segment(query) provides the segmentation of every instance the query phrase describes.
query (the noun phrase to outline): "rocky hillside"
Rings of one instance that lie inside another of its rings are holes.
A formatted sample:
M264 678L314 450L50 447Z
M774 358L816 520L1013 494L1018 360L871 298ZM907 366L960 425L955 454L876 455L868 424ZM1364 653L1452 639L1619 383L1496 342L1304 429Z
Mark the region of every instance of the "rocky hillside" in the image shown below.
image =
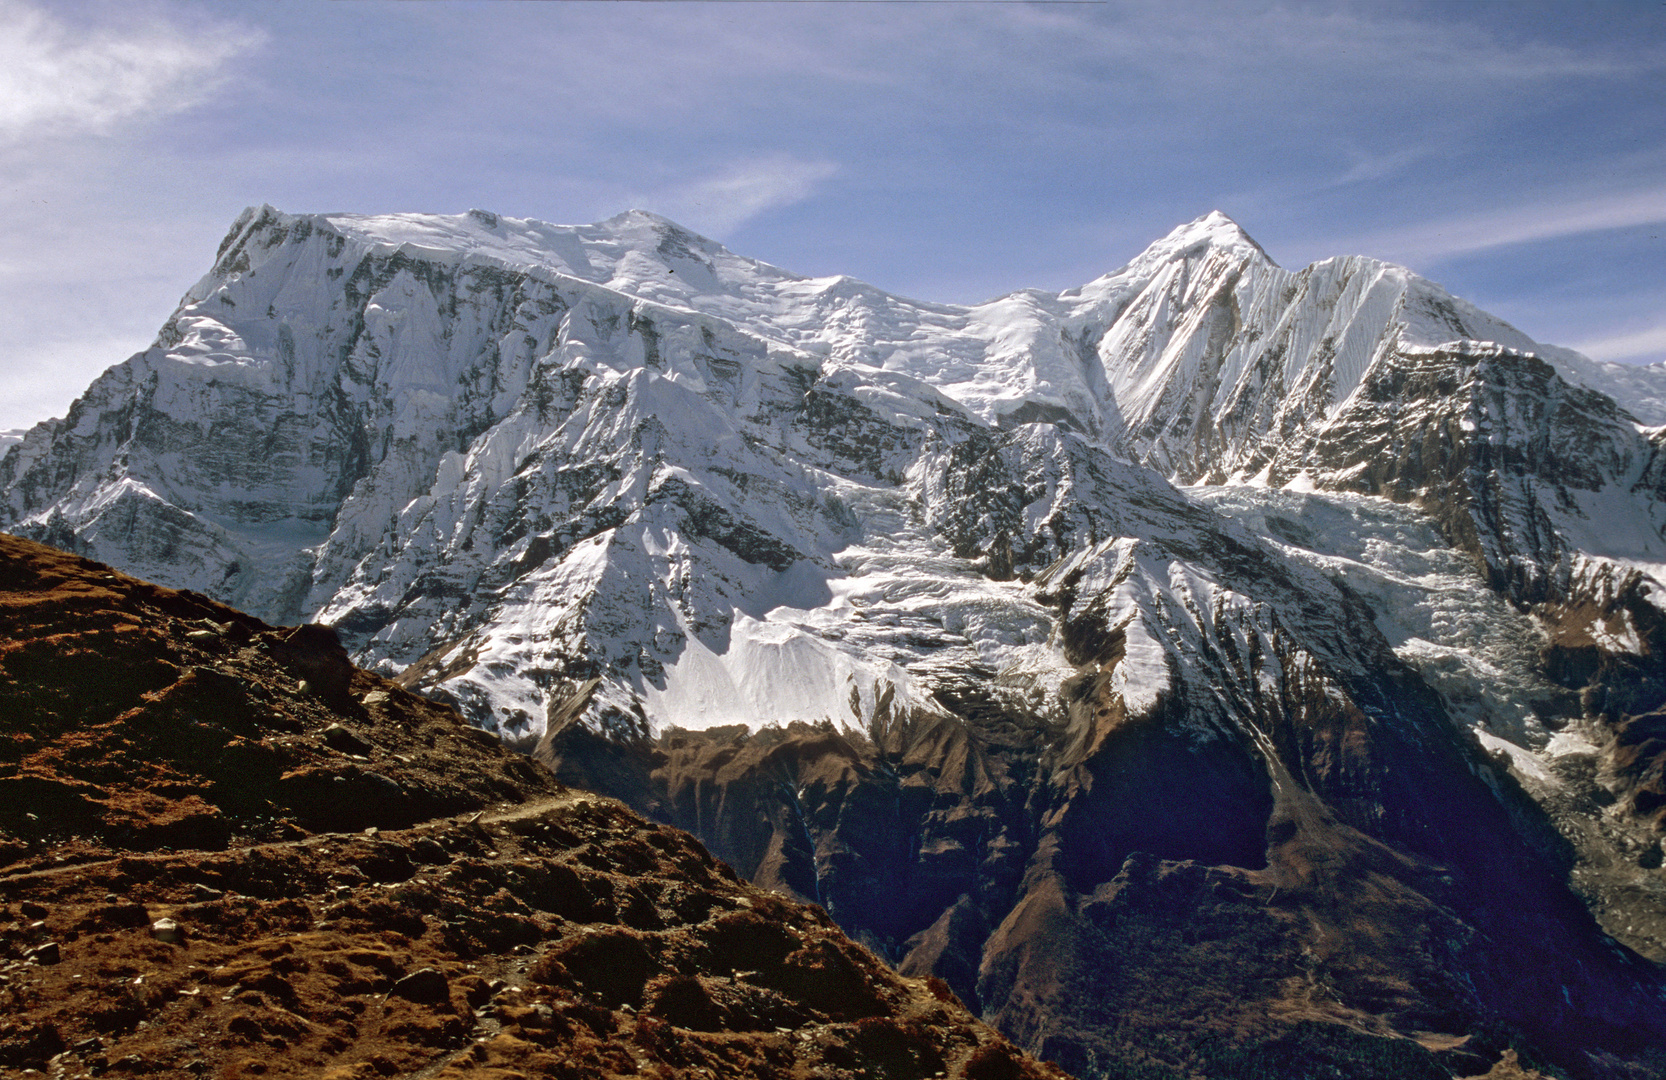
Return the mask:
M842 935L823 912L743 883L685 833L646 822L609 800L574 792L440 707L353 667L327 628L274 629L205 598L140 582L82 559L0 535L0 911L0 1070L9 1075L408 1077L610 1076L1059 1078L973 1019L941 981L900 978Z
M878 742L821 727L676 733L628 752L578 728L540 749L566 779L619 793L656 818L700 830L715 851L757 882L815 900L907 974L936 974L1008 1036L1083 1076L1179 1078L1256 1076L1443 1077L1485 1073L1507 1048L1580 1077L1652 1077L1666 1066L1658 1054L1666 994L1658 968L1601 933L1566 881L1568 852L1539 820L1539 850L1520 842L1510 815L1532 820L1533 804L1500 771L1476 777L1461 746L1404 741L1348 708L1319 719L1285 720L1273 734L1283 759L1267 788L1231 746L1190 744L1154 723L1118 725L1109 716L1062 734L1066 748L1036 752L1038 739L995 711L968 725L944 719L889 731ZM1319 1072L1247 1071L1248 1057L1306 1063ZM1077 708L1085 715L1112 712L1092 687L1082 687Z
M276 622L328 622L360 663L441 702L577 782L694 832L750 879L810 900L903 971L936 973L1011 1038L1083 1075L1232 1076L1217 1054L1314 1054L1337 1063L1398 1054L1396 1068L1483 1072L1509 1048L1583 1077L1647 1076L1663 1037L1666 637L1666 369L1607 366L1537 342L1399 267L1346 257L1287 272L1220 214L1181 226L1122 269L1058 295L1027 290L971 307L911 302L846 278L808 279L747 259L648 213L573 228L491 215L298 216L258 207L243 216L153 346L103 375L62 419L39 424L0 457L0 525L240 605Z

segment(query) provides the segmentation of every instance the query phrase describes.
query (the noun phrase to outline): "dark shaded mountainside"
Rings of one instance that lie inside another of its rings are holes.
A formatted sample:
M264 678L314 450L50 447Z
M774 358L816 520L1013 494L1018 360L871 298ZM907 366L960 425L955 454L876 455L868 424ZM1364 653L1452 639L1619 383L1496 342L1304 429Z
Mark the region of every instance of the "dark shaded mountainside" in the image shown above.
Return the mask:
M614 794L656 819L689 829L754 882L822 903L846 930L913 974L936 973L1009 1037L1083 1076L1175 1080L1185 1077L1443 1077L1477 1074L1520 1052L1551 1076L1666 1077L1666 990L1659 968L1603 934L1566 884L1567 851L1503 771L1477 777L1459 737L1424 732L1414 738L1322 699L1294 700L1271 732L1271 788L1229 747L1191 744L1160 721L1117 726L1089 677L1070 691L1075 732L1056 747L995 709L965 702L969 718L929 721L861 735L800 724L750 734L743 729L679 732L625 749L576 725L554 732L537 751L565 781Z
M461 1077L962 1077L968 1080L1063 1080L974 1019L940 980L902 979L842 935L822 911L743 883L685 833L647 822L615 803L571 790L444 708L352 666L331 630L313 625L276 629L198 595L146 584L89 561L0 534L0 1073L8 1076Z

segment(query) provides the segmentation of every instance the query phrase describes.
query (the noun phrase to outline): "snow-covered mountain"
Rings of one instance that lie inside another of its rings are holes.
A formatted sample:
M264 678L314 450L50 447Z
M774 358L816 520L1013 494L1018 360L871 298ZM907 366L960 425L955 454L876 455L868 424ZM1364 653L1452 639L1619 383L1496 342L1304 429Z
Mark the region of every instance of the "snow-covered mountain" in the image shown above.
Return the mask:
M749 259L641 211L580 228L496 216L290 216L265 207L245 212L152 347L103 374L63 419L39 424L0 457L1 527L234 603L270 620L332 623L363 662L456 703L470 718L562 767L691 826L745 872L816 900L907 968L973 949L960 990L1036 1049L1063 1029L1018 941L1058 888L1071 910L1124 873L1133 853L1260 872L1339 828L1481 881L1505 864L1567 858L1581 896L1611 934L1653 958L1666 957L1658 831L1666 817L1659 711L1666 699L1666 367L1621 368L1540 344L1402 268L1350 256L1286 272L1222 214L1183 225L1124 268L1060 295L1028 290L969 307L907 301L848 278L804 278ZM749 826L676 771L730 768L712 757L731 729L799 723L844 740L837 777L793 764ZM937 792L936 825L897 815L897 853L877 854L856 793L918 782ZM1609 1002L1613 987L1574 949L1555 969L1564 994ZM1579 933L1471 910L1448 903L1484 932ZM877 907L873 885L910 873L923 894ZM607 773L585 756L593 742L649 757ZM1532 1015L1553 1034L1571 1019L1551 1003ZM1475 979L1511 982L1482 963Z

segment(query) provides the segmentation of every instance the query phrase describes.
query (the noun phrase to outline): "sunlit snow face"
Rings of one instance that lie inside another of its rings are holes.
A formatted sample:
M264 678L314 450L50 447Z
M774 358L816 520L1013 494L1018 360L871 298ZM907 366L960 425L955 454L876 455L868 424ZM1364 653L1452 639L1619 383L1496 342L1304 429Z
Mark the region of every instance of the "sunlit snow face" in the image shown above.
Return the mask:
M95 524L132 512L184 523L196 584L285 617L336 621L366 659L394 671L427 654L441 656L446 690L476 719L530 739L576 685L599 676L606 706L651 728L802 719L866 726L882 715L942 710L937 691L965 679L994 680L1032 710L1059 710L1056 690L1073 668L1063 653L1059 604L1103 602L1127 638L1111 678L1129 709L1150 709L1204 641L1217 605L1242 629L1256 604L1285 604L1281 623L1319 640L1335 631L1302 615L1285 582L1247 583L1220 562L1223 540L1286 562L1312 596L1330 596L1338 578L1371 603L1388 643L1441 690L1454 714L1534 745L1523 657L1489 627L1517 625L1415 513L1298 491L1348 486L1351 475L1299 459L1300 440L1352 420L1374 372L1409 359L1485 363L1531 341L1401 269L1353 257L1286 272L1219 214L1182 226L1124 269L1059 295L1028 291L973 307L915 303L845 278L804 279L741 257L650 214L630 214L593 226L563 227L487 214L293 217L252 210L157 344L96 388L111 404L139 393L178 444L129 451L129 473L106 485L86 470L80 488L27 514L71 514L119 562L118 540ZM1639 559L1655 541L1650 521L1580 530L1623 508L1613 486L1569 496L1582 507L1559 524L1571 546ZM1606 387L1646 414L1653 385L1550 351L1572 383ZM1061 558L1111 575L1068 602L1036 578ZM1166 481L1252 481L1285 491L1171 487ZM1106 544L1124 543L1139 571L1118 579ZM190 442L201 421L220 433L209 446ZM1603 626L1621 648L1626 628Z

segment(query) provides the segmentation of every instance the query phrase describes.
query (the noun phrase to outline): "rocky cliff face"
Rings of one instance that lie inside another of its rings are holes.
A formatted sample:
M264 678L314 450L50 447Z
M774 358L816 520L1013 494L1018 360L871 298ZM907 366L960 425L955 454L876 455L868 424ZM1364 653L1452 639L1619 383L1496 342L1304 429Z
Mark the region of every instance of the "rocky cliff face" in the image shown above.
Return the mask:
M493 216L296 217L263 208L246 213L153 348L105 374L63 419L38 426L0 459L5 527L247 605L273 620L330 622L361 661L435 697L575 779L696 832L752 879L816 902L906 971L936 971L1017 1039L1087 1075L1207 1073L1228 1032L1257 1031L1263 1053L1377 1053L1376 1036L1419 1068L1481 1071L1515 1037L1590 1075L1623 1075L1662 1026L1656 961L1666 957L1659 841L1663 627L1666 370L1617 368L1538 344L1405 270L1353 257L1286 272L1219 214L1181 227L1123 269L1062 295L1026 291L969 308L907 302L846 278L804 279L742 257L645 213L574 229Z

